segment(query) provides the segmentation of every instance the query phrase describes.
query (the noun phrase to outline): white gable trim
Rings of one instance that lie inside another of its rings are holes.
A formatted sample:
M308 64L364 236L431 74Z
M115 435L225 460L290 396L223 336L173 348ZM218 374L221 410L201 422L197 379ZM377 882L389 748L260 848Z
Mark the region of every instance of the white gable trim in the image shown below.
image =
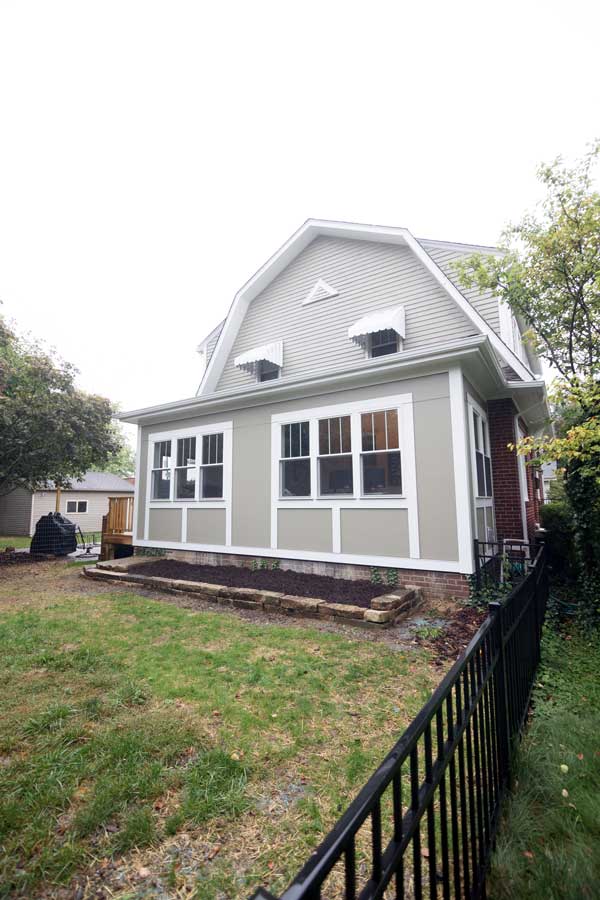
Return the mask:
M302 305L306 305L326 299L328 299L339 295L339 291L333 288L320 277L307 296L302 302Z
M488 337L497 354L525 381L535 380L531 372L505 344L485 320L460 292L421 245L407 229L322 220L309 219L288 240L255 274L236 294L198 391L199 395L215 392L221 374L228 360L236 337L250 303L317 236L327 236L408 246L437 282L454 301L463 313L481 333Z

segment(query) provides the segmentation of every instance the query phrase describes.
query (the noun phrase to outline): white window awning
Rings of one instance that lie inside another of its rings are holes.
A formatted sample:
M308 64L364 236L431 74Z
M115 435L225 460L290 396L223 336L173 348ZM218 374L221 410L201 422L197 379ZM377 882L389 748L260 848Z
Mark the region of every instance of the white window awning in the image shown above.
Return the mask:
M255 375L258 364L263 361L269 362L282 369L283 363L283 341L279 341L254 348L238 356L234 360L234 365Z
M403 339L405 338L405 311L403 306L395 307L371 313L361 318L348 329L348 337L354 342L363 346L366 344L369 335L380 331L393 330Z

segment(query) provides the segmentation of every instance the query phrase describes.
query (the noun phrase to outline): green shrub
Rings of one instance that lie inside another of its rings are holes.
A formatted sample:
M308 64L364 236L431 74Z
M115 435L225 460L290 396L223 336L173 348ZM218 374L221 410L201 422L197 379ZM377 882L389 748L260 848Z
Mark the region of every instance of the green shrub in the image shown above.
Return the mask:
M544 541L546 548L549 565L554 576L563 580L569 580L575 577L576 563L575 565L574 522L573 514L569 504L564 501L549 502L542 506L540 512L541 525L545 530Z
M383 583L382 576L380 572L376 567L372 567L371 570L370 580L372 584L378 585Z

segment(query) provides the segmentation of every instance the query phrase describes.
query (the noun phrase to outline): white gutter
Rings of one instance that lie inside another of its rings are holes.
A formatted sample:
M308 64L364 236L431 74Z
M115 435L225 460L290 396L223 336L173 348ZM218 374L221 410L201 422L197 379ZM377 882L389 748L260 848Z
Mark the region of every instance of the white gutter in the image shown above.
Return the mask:
M409 352L404 352L393 360L386 356L375 359L368 359L345 369L333 369L316 377L312 375L289 379L284 378L258 386L254 383L245 388L213 393L155 406L122 412L117 415L117 419L133 424L152 424L156 421L165 421L182 412L186 415L205 414L222 409L265 405L269 402L280 402L310 392L341 389L354 382L364 381L366 377L396 374L400 377L407 377L406 372L439 365L445 365L478 355L482 357L499 392L511 389L513 385L506 380L486 336L478 335L465 340L449 342L436 348ZM543 386L544 382L528 382L527 387Z

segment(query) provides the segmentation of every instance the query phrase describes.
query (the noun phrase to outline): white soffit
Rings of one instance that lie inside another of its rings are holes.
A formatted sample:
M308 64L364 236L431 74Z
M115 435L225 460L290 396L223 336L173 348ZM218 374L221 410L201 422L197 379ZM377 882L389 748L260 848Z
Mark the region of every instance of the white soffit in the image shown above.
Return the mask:
M356 343L364 345L369 335L378 332L388 330L394 330L403 340L405 337L405 311L403 306L398 306L371 313L361 318L348 329L348 337Z
M330 286L327 282L320 278L318 280L307 296L302 302L302 305L306 305L337 296L340 292Z
M283 341L279 341L254 348L238 356L234 360L234 365L252 373L256 371L257 364L264 360L282 368L283 364Z

